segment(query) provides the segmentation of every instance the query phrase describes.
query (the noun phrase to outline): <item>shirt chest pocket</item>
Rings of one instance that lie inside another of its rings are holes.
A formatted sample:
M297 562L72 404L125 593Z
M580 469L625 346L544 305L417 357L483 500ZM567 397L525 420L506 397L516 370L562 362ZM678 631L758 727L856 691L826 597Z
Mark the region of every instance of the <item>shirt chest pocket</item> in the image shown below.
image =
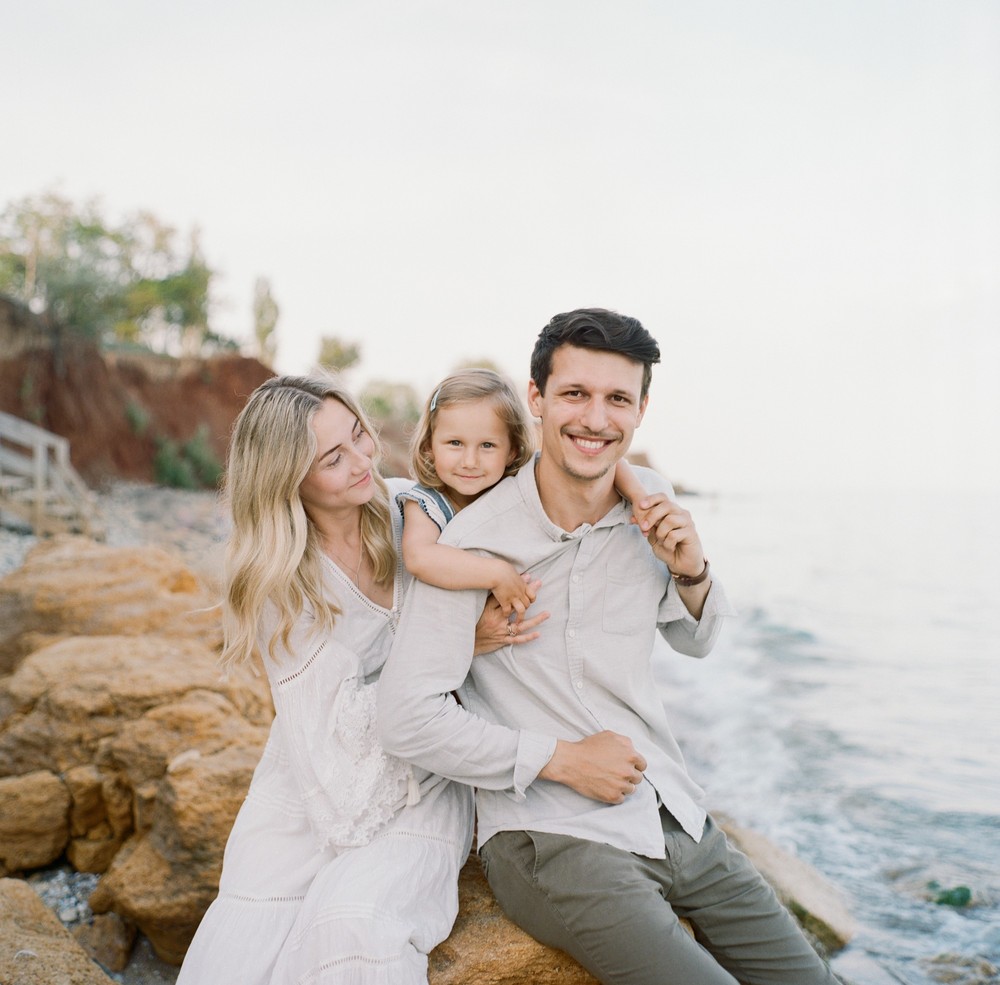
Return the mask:
M605 632L611 634L632 636L652 631L656 620L656 603L649 598L649 586L643 583L648 576L644 570L640 576L608 573L605 581L602 620L602 627Z

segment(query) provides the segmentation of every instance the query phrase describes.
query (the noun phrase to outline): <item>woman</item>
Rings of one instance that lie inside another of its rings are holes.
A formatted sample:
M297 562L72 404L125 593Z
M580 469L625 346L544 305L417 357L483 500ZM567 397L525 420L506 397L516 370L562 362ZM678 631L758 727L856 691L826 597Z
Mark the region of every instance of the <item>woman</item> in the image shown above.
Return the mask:
M226 847L219 894L207 912L184 961L177 985L285 985L293 982L426 983L428 952L448 935L457 912L457 875L469 852L472 826L471 790L409 767L384 753L375 739L373 686L389 650L408 581L400 556L401 519L392 498L411 482L381 479L376 470L379 446L361 408L335 381L326 378L276 377L259 386L233 426L226 483L233 527L226 553L223 662L231 666L262 655L277 712L266 747ZM492 604L477 627L477 651L486 652L508 642L506 621ZM517 641L532 639L538 619L521 623Z

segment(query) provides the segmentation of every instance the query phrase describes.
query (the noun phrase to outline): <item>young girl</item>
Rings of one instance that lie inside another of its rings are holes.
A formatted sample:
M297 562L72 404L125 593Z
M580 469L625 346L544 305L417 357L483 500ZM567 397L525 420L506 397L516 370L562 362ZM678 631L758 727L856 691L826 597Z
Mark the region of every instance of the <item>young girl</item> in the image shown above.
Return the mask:
M407 571L419 579L445 589L490 589L506 616L515 610L521 617L535 596L514 566L500 559L481 557L437 543L440 533L455 514L505 477L513 474L529 461L535 445L526 412L510 385L491 369L467 369L448 376L433 392L420 420L411 445L411 468L418 484L397 496L404 518L402 550Z
M420 580L445 589L490 589L506 616L515 611L519 620L534 599L536 583L530 585L512 564L497 558L488 558L437 543L439 535L454 515L504 478L515 473L533 457L534 441L526 411L510 385L491 369L468 369L450 375L434 390L420 420L411 445L411 465L418 484L396 496L404 515L402 549L406 569ZM616 471L616 487L633 505L647 495L628 465L621 461Z

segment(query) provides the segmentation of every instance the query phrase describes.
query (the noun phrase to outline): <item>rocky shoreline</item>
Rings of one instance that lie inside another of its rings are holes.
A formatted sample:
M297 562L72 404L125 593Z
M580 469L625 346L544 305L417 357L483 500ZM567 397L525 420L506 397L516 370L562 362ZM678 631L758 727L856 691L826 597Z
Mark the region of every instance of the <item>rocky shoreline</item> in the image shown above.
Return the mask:
M6 799L0 874L26 872L25 879L0 879L0 912L21 913L19 927L34 925L22 909L26 882L52 915L52 936L28 944L0 931L0 973L6 958L39 961L72 933L93 957L101 947L117 947L116 959L100 959L106 978L127 985L162 985L176 981L178 968L156 954L179 960L203 907L214 893L222 847L267 730L259 682L217 682L217 616L207 616L218 582L226 521L218 495L122 482L97 495L108 533L106 546L95 546L79 538L45 543L24 562L39 541L28 533L0 528L0 599L9 618L0 636L0 691L0 704L13 711L13 719L0 720L0 741L7 766L0 778L0 800ZM572 960L539 946L502 917L473 858L462 872L460 915L452 936L431 955L431 985L520 981L567 985L592 981ZM842 947L852 932L852 920L840 900L813 870L754 835L724 822L728 834L755 862L822 944L831 951ZM37 840L46 823L54 840L47 856L38 856ZM167 911L163 906L178 894L191 902ZM77 978L30 977L38 985ZM53 795L66 801L60 810L49 806Z
M116 547L149 545L161 547L176 554L210 584L217 580L223 542L227 528L218 494L212 491L187 491L140 483L120 481L95 496L106 525L108 545ZM94 916L87 900L100 881L97 874L76 872L68 864L33 871L25 880L37 893L44 904L69 931L86 925ZM124 985L173 985L180 970L157 957L147 938L139 935L124 971L104 970L111 979ZM21 567L27 554L40 541L32 533L16 527L0 526L0 578Z
M217 579L226 524L218 494L212 491L196 492L132 482L118 482L96 496L108 532L106 543L113 547L155 545L177 554L206 580L213 582ZM96 874L74 871L68 864L32 872L25 880L68 931L86 925L94 916L88 901L100 878ZM105 970L110 978L125 985L170 985L177 980L178 968L158 958L148 940L140 934L126 968L119 972ZM0 578L19 568L30 550L39 542L30 532L14 527L0 526Z
M213 582L217 579L222 546L227 530L227 524L218 493L211 491L194 491L175 489L142 483L119 481L95 496L107 530L106 543L110 546L157 545L177 554L199 574ZM11 526L0 526L0 577L20 567L29 551L39 539L26 530Z

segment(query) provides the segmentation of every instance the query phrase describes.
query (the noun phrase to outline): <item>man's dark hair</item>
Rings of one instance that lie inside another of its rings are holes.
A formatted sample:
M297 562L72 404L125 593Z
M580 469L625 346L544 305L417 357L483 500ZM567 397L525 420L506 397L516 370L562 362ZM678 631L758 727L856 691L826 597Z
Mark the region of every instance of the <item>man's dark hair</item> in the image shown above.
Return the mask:
M555 315L539 334L532 354L530 368L531 378L543 396L552 367L553 354L562 344L617 353L643 365L643 373L640 400L646 397L650 385L653 365L660 361L660 351L657 343L637 319L601 308L585 308Z

